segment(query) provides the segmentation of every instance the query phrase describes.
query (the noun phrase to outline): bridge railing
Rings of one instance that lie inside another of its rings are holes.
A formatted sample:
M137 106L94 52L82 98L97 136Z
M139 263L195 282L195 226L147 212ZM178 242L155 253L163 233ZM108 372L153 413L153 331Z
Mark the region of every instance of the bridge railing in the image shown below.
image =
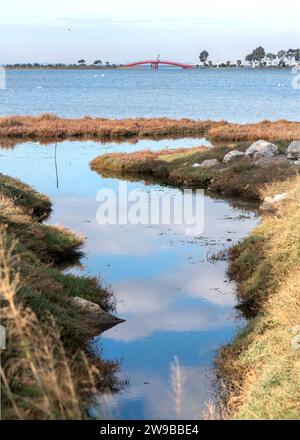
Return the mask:
M157 66L154 68L157 68L159 64L175 66L176 67L180 67L186 69L194 68L195 66L189 64L177 62L176 61L160 60L144 60L142 61L138 61L122 65L122 68L128 68L137 66L142 65L150 64L152 66Z

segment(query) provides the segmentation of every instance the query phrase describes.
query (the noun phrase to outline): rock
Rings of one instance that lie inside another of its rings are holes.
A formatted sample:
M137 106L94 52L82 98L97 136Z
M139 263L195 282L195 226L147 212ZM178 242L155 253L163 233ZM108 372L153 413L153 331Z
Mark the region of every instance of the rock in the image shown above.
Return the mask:
M273 163L275 166L275 164L279 164L287 161L286 155L277 155L279 156L269 157L260 157L252 162L254 163L252 164L257 165L263 167L267 167L271 164Z
M264 198L263 202L269 204L279 202L288 198L288 197L287 193L283 192L285 193L281 193L274 195L276 196L270 197L272 196L268 196Z
M253 159L258 159L262 157L274 157L275 155L279 155L279 150L277 146L277 145L271 143L263 140L259 140L255 142L245 151L245 155L248 156L255 158Z
M287 199L288 197L287 193L283 192L285 193L282 193L278 194L273 197L273 201L274 203Z
M202 168L209 168L214 167L220 164L219 160L217 159L209 159L204 161L200 164L201 169Z
M234 150L229 152L224 156L223 161L225 163L230 162L231 160L236 158L239 157L243 156L246 154L243 152L241 152L237 150Z
M256 160L257 160L261 158L271 158L275 156L275 155L279 155L279 150L277 146L274 146L277 148L266 147L259 150L258 152L254 154L253 158Z
M83 313L88 321L94 325L106 327L110 327L122 322L124 322L124 320L117 317L109 313L104 311L98 304L91 302L80 297L74 297L70 299L71 304L79 308Z
M296 160L300 160L300 142L299 140L297 141L292 141L289 146L287 150L287 158L289 159Z
M103 309L97 304L89 301L80 297L74 297L70 300L72 304L80 308L83 312L94 313L105 313Z
M196 168L200 167L200 164L199 163L195 163L191 166L194 168Z
M276 196L270 197L271 196L265 197L265 198L262 204L259 209L260 209L261 212L268 212L272 213L276 211L276 204L284 200L286 200L289 198L288 194L284 192L285 193L281 193L274 195Z

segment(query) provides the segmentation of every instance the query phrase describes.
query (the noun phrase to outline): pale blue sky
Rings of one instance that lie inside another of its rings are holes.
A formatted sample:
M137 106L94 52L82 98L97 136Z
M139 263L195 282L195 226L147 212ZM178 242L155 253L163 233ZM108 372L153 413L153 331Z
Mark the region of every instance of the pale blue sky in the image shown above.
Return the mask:
M195 0L98 0L10 0L2 3L0 21L0 64L19 62L76 62L80 57L92 62L96 59L118 63L161 55L161 58L175 59L187 62L197 62L199 53L202 49L207 49L213 59L220 61L241 59L256 46L262 44L268 52L300 46L299 26L300 6L295 0L287 0L280 2L255 0L233 1L210 0L203 2Z

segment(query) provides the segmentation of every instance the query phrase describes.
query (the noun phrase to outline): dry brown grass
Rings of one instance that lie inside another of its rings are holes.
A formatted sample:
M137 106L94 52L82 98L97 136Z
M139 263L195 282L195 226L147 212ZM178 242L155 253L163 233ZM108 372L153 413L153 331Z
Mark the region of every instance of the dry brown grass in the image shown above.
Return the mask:
M292 122L284 120L270 121L266 120L257 123L249 124L232 124L234 123L219 124L210 128L208 132L208 137L211 139L221 141L254 141L260 139L264 139L270 141L275 141L282 140L291 141L300 138L300 126L299 122Z
M263 121L253 124L234 124L223 121L197 120L183 119L177 120L165 118L137 118L116 120L86 117L78 119L60 118L50 112L39 116L7 116L0 118L0 139L15 138L44 140L48 139L89 138L110 139L127 138L135 136L142 137L202 135L214 140L229 141L264 139L269 140L292 140L300 138L300 123L282 120L276 121Z
M241 303L251 308L254 312L258 312L263 303L292 270L300 261L300 217L299 212L300 190L300 176L286 181L269 184L260 191L262 200L266 195L281 193L285 190L289 195L289 199L277 204L276 214L264 217L262 223L244 240L230 250L230 259L229 276L237 282L238 286L237 294Z
M137 136L141 137L175 135L201 134L216 123L208 121L195 121L187 119L175 120L164 118L157 118L147 119L141 118L117 120L98 118L85 117L80 119L59 118L52 114L44 114L36 117L30 116L7 116L0 119L0 138L12 137L21 138L43 139L52 138L87 137L91 137L103 139L117 138Z
M6 328L7 344L6 350L2 353L1 367L2 399L1 403L3 419L81 419L86 418L84 406L91 395L97 392L97 386L101 373L87 358L83 352L78 354L72 359L66 354L58 328L50 314L43 323L38 320L34 312L17 299L18 292L21 288L20 265L20 255L17 250L17 242L8 237L4 227L0 227L0 292L3 305L1 309L2 321Z
M300 189L300 177L281 183L277 183L265 188L263 194L273 195L284 190L288 192L290 198L278 204L275 216L265 216L261 224L254 230L249 238L237 246L232 256L231 265L234 265L233 276L238 280L238 293L241 301L256 301L256 315L232 344L222 350L217 363L219 372L224 384L223 395L232 417L247 419L300 419L300 350L292 347L293 328L300 323Z

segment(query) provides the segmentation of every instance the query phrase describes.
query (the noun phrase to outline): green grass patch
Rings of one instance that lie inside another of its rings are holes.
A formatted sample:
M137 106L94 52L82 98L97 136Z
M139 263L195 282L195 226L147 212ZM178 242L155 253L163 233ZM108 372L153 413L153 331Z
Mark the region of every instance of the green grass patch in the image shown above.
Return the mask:
M51 212L51 201L47 196L40 193L28 185L15 178L1 174L0 175L0 193L9 197L13 200L16 205L20 206L25 209L27 213L40 220L44 220L50 216Z

